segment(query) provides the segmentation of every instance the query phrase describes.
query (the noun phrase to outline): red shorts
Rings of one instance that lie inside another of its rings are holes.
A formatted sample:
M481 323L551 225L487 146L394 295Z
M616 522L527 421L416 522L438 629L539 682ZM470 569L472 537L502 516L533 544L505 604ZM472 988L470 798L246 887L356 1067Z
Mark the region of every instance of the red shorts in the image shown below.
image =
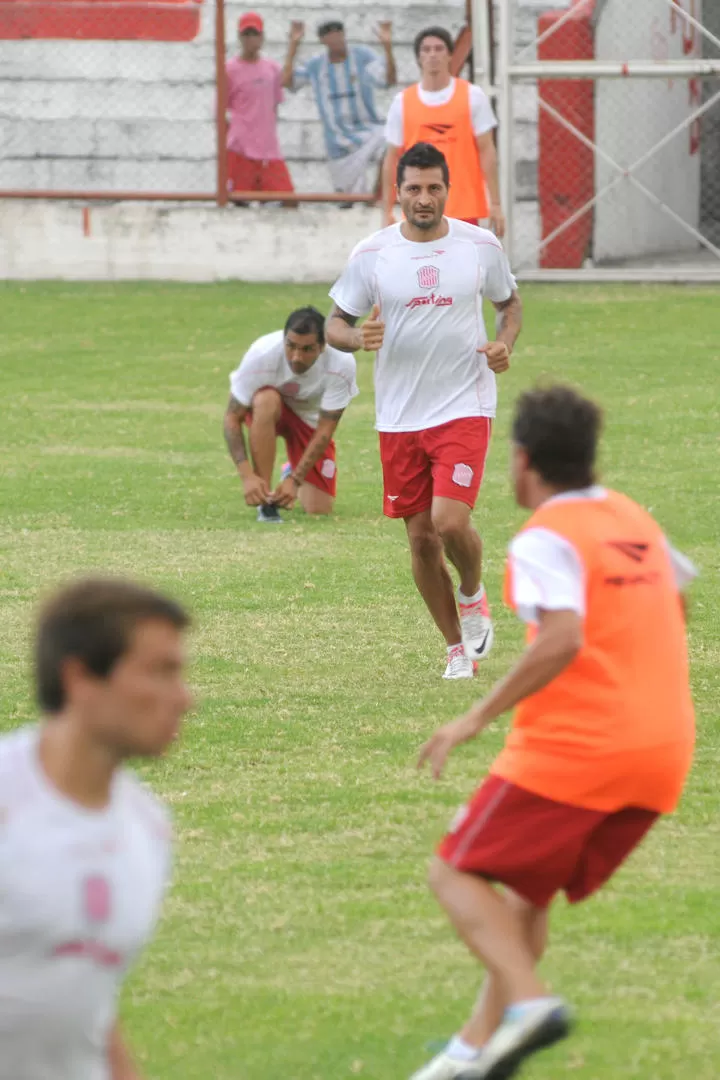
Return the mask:
M602 886L640 843L659 816L656 812L634 806L608 813L581 808L543 798L492 774L457 817L438 849L438 855L451 866L505 885L538 907L546 907L557 892L564 890L570 903L583 900Z
M298 416L283 402L281 415L276 427L276 434L285 440L288 459L293 470L298 465L307 447L315 434L315 430ZM331 441L326 448L323 458L319 459L306 476L304 481L334 498L336 494L336 481L337 475L335 442ZM249 425L252 420L252 414L249 410L245 418Z
M474 417L454 420L419 432L379 432L384 488L384 514L392 518L407 518L428 509L434 497L450 498L474 507L482 481L493 422L487 417Z
M285 161L281 159L264 161L249 159L228 149L227 154L228 176L228 191L237 191L293 192L294 188Z

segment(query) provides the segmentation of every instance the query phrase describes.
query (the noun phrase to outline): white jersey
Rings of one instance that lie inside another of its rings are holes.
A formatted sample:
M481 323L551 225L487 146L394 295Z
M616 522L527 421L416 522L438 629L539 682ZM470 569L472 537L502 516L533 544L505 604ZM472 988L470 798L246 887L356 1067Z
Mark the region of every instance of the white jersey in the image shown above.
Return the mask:
M275 331L256 340L246 353L237 369L230 374L230 388L232 396L242 405L250 407L255 393L266 386L276 388L289 408L312 428L317 427L320 411L334 411L344 409L359 392L356 381L356 364L353 356L327 346L309 370L301 375L296 375L288 364L285 354L283 331Z
M423 430L460 418L496 415L496 381L484 355L476 351L488 341L481 304L484 296L495 302L507 301L516 285L502 247L492 232L454 219L446 219L450 232L439 240L419 243L404 239L399 223L382 230L356 246L346 268L329 293L339 309L360 318L378 303L385 328L385 341L375 360L376 419L378 431L390 432Z
M129 964L152 935L169 872L171 827L164 809L128 771L117 773L109 807L101 812L84 809L57 792L44 775L38 757L39 729L26 728L0 739L0 1080L109 1080L108 1037L116 1018L117 995Z

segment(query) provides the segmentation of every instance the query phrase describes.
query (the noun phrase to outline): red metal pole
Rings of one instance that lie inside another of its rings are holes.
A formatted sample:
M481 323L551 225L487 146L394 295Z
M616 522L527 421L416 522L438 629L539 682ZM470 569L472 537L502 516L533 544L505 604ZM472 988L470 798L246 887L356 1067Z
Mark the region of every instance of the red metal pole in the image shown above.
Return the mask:
M215 37L216 121L217 161L217 202L219 206L226 206L228 201L228 186L226 140L227 142L227 91L226 68L225 13L225 0L216 0Z

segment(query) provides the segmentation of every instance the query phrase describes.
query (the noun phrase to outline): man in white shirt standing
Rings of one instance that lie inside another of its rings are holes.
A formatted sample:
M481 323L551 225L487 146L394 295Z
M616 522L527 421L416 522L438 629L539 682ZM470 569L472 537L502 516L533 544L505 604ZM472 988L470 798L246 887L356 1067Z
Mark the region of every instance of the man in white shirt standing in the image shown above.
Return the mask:
M227 447L243 483L246 504L258 507L258 522L282 523L278 507L291 509L298 498L306 513L328 515L332 510L336 494L337 474L334 434L348 402L358 394L355 358L325 345L325 317L312 306L292 311L283 330L268 334L255 341L230 377L231 393L223 424ZM289 458L278 487L271 488L278 436L284 438ZM248 461L244 430L248 424L252 463Z
M375 373L376 408L384 484L384 514L405 520L410 545L415 582L448 647L445 679L473 677L474 661L486 657L492 644L492 624L481 576L482 543L470 520L482 479L496 404L496 374L505 370L521 324L521 305L514 279L499 241L491 232L443 216L450 183L444 154L428 143L411 147L398 162L397 185L405 221L382 230L356 246L346 268L330 292L335 305L327 324L327 339L335 348L353 352L359 349L377 350ZM482 297L489 297L498 312L496 340L489 342L482 317ZM445 555L459 572L458 609ZM357 320L372 309L371 318L358 328Z
M128 967L151 937L170 872L170 826L166 811L123 765L128 757L162 755L176 738L192 699L184 679L185 658L182 637L189 618L175 602L135 584L118 580L85 580L67 587L49 601L39 620L35 649L36 690L44 717L39 727L26 727L0 739L0 1080L140 1080L117 1024L117 998Z
M490 227L498 237L504 236L505 222L501 203L494 133L497 123L491 104L481 88L451 74L453 40L445 28L432 26L422 31L415 37L414 50L421 73L421 81L396 94L388 113L385 131L387 147L383 168L383 223L388 226L394 222L395 175L398 158L404 150L419 142L429 142L445 154L453 181L445 212L447 216Z

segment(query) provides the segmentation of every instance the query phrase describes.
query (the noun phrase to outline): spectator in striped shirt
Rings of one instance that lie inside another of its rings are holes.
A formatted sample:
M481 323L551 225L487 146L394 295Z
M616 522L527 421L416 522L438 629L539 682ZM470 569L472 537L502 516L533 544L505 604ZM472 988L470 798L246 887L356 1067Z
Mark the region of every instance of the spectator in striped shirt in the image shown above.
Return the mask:
M398 78L392 48L392 24L386 21L379 24L375 34L383 48L384 57L365 45L348 45L342 21L332 20L318 26L318 36L326 51L311 57L306 63L296 65L296 55L305 32L304 23L291 23L290 41L283 73L283 86L293 91L309 84L312 88L321 120L333 187L336 192L367 194L379 189L378 167L381 163L385 152L384 126L375 104L375 89L392 87Z

